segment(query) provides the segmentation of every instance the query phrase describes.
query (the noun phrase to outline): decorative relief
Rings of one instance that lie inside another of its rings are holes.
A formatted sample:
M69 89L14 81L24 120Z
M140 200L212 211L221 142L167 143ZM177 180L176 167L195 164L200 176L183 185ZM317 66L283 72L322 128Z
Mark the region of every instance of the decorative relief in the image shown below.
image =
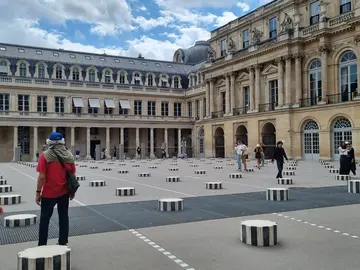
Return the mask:
M210 46L209 45L208 52L208 61L214 61L216 57L216 53L214 49Z
M287 55L283 57L284 61L288 62L292 60L292 55Z
M306 56L302 53L295 53L294 55L293 53L293 58L296 60L300 60L304 58Z
M356 35L355 37L354 35L354 41L356 44L357 46L360 42L360 35Z
M228 49L227 47L229 53L234 53L236 51L236 47L235 43L232 38L231 36L228 40L228 47L227 45Z
M256 28L255 27L252 31L253 36L252 37L252 44L255 45L259 43L260 43L261 39L263 36L263 32L262 32Z
M253 66L249 66L246 68L248 72L252 72L254 69L254 67Z
M296 25L291 17L286 13L285 12L285 17L283 21L280 25L281 30L280 33L281 34L288 34L290 35L294 33L295 27Z
M331 47L328 45L321 45L319 48L320 55L321 54L327 54L331 52Z

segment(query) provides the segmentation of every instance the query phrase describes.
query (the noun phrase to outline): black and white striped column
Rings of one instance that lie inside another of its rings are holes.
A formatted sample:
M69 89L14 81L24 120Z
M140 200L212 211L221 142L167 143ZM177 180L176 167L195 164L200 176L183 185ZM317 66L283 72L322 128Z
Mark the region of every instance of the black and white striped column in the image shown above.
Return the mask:
M177 167L169 167L169 171L177 171L180 169Z
M118 173L121 174L126 174L130 172L127 170L119 170Z
M336 180L341 181L347 181L351 179L350 175L336 175Z
M206 182L206 186L205 187L206 189L215 190L222 189L222 182Z
M89 184L90 187L102 187L106 186L106 181L104 180L92 180L94 181L90 181Z
M98 166L91 166L88 168L93 169L98 169Z
M358 193L356 194L360 193L360 180L349 180L348 183L348 192L351 193Z
M76 180L79 181L85 181L86 179L86 177L84 176L76 176Z
M268 188L266 194L266 199L269 201L285 201L289 200L289 192L287 188Z
M157 166L150 166L147 168L152 169L157 169Z
M195 174L202 175L206 174L206 171L204 170L195 170Z
M116 196L134 196L135 194L135 188L133 187L123 187L121 188L116 188Z
M0 180L0 185L7 185L7 180L1 179Z
M5 193L12 192L12 186L10 185L0 185L0 193Z
M158 204L158 209L161 211L169 212L170 211L180 211L184 209L184 206L183 199L173 198L167 198L163 199L159 199Z
M152 175L150 173L146 172L141 172L143 173L138 173L138 177L149 177Z
M180 177L178 176L167 176L166 178L166 182L179 182L180 181Z
M8 195L1 195L0 198L0 205L8 205L17 204L21 203L21 195L14 194L10 194Z
M103 168L102 171L112 171L112 168Z
M278 244L277 233L277 224L274 222L266 220L248 220L241 223L241 229L240 233L241 237L240 237L242 242L249 245L262 247L267 246L273 246Z
M278 178L277 181L278 179L278 184L281 185L291 185L293 184L293 180L290 178Z
M283 175L288 176L294 176L295 175L295 171L283 171Z
M240 173L230 173L229 176L229 178L233 179L237 179L242 178L242 174Z
M31 225L36 224L37 218L37 216L33 214L21 214L17 215L14 215L8 216L4 218L4 226L7 227L22 227Z
M17 269L20 270L71 270L71 265L70 248L66 246L56 245L50 246L41 246L33 248L30 248L18 253L18 260Z

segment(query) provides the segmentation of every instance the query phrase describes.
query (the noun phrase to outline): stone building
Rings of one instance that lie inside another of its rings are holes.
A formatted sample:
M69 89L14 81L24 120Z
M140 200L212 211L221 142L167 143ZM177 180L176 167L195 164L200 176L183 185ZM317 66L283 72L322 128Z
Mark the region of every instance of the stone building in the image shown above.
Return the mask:
M289 156L306 159L338 159L337 149L341 140L347 140L353 143L356 153L360 155L360 96L358 92L360 53L360 0L329 0L325 1L279 0L267 4L211 32L210 40L197 42L192 48L176 50L172 62L104 55L4 44L0 45L0 161L12 160L15 146L20 145L24 159L32 160L51 130L58 130L65 135L68 146L75 150L80 150L83 157L88 158L92 155L96 144L109 149L123 143L127 157L134 157L137 145L146 144L146 156L159 156L162 146L171 156L182 154L182 140L186 141L186 153L191 156L233 157L233 145L238 138L250 147L250 154L257 143L265 143L266 156L270 156L277 140L283 140Z

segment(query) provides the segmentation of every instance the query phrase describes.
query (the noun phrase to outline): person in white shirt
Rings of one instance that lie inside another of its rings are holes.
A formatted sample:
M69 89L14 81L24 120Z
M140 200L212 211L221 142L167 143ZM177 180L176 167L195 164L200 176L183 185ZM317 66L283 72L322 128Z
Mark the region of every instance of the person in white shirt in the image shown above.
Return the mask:
M234 149L235 149L236 154L236 158L238 165L238 170L241 171L242 169L242 163L244 163L244 168L246 171L246 156L247 148L245 144L244 144L239 140L236 145ZM245 156L245 164L243 161Z
M351 166L351 162L349 154L350 147L349 149L350 143L346 141L341 143L338 149L340 157L340 165L339 174L342 175L349 175L350 173Z

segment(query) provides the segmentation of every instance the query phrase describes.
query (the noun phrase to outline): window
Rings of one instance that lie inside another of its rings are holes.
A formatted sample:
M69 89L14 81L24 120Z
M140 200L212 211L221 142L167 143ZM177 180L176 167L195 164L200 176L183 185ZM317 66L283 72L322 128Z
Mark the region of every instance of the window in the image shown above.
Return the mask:
M25 63L21 63L19 69L19 76L22 77L27 77L27 68Z
M168 116L169 114L169 103L167 102L162 102L161 105L161 116Z
M111 107L107 107L105 103L104 113L107 115L112 115L113 113L113 108Z
M73 54L68 55L71 57L69 58L73 58L73 59L77 57Z
M340 3L340 14L343 14L351 11L351 0L341 0Z
M192 114L192 102L189 102L187 103L188 107L188 116L190 117L194 116Z
M355 54L351 51L346 51L343 55L340 60L340 86L341 102L344 102L352 100L353 96L358 92L358 87L357 76L358 72L357 65L357 58Z
M97 107L91 107L91 103L89 98L88 100L88 113L91 114L98 114L98 112L99 108Z
M136 73L134 76L134 84L137 85L141 85L141 78L139 73Z
M28 112L29 110L29 97L30 99L29 95L18 95L18 111L23 112Z
M206 98L204 98L203 101L203 115L205 118L206 114Z
M243 107L247 109L251 108L250 107L250 90L249 86L245 86L247 87L243 87L243 103L244 101Z
M47 112L47 97L45 96L37 96L37 112Z
M154 84L153 75L148 75L148 86L154 86Z
M65 111L65 98L63 97L55 97L55 112L58 113L64 113Z
M277 17L276 17L269 19L269 39L275 38L277 35Z
M89 72L89 81L91 82L95 82L96 74L94 69L90 69Z
M273 80L269 82L270 92L270 107L273 111L278 104L278 82L277 80Z
M119 76L119 83L121 84L125 84L125 73L123 72L121 72Z
M181 117L182 112L181 107L182 104L180 103L174 103L174 116L177 117Z
M164 75L162 75L161 78L161 87L167 87L168 78Z
M221 57L227 56L226 55L226 45L227 47L226 43L226 39L222 39L224 40L221 40L220 45L220 53Z
M177 88L175 89L179 88L179 79L180 78L176 77L174 79L174 88Z
M111 75L110 71L106 70L105 73L105 83L109 84L110 82L111 84Z
M243 48L247 48L249 45L249 30L247 29L243 31Z
M0 76L7 76L8 74L8 65L7 61L0 61Z
M320 15L320 3L321 2L317 1L310 4L310 25L318 24L319 23Z
M30 155L30 127L26 126L22 126L18 127L18 145L20 146L22 154L28 155L29 153Z
M169 68L173 68L173 66L169 64L166 66Z
M155 66L160 67L160 64L159 63L155 63Z
M85 56L86 61L87 60L91 60L91 57L89 56Z
M38 78L40 79L44 79L45 77L45 68L44 64L39 64L38 67Z
M312 105L317 105L318 101L322 101L322 78L321 61L318 59L311 61L309 68L309 90L308 97L309 105L314 106Z
M141 63L145 66L148 66L147 62L143 62Z
M132 60L129 60L130 65L131 64L135 64L136 63Z
M118 59L114 59L115 64L116 63L120 63L120 60Z
M226 111L226 92L224 91L225 92L221 92L221 101L222 109L221 109L224 114Z
M142 101L136 100L134 102L134 114L137 115L142 115Z
M128 109L124 109L120 107L119 110L119 114L122 115L128 115L129 110Z
M42 51L37 50L36 53L38 55L42 55Z
M24 49L20 48L19 47L18 52L23 53L25 52Z
M200 118L199 117L200 113L199 115L200 111L199 100L196 100L195 104L196 110L196 118Z
M6 51L6 47L0 46L0 51Z
M151 116L155 116L156 114L156 102L154 101L148 101L148 115Z
M62 79L63 71L61 66L56 66L56 79L62 80L60 79Z
M72 80L75 81L79 81L80 77L79 69L77 68L73 68L72 76Z
M10 99L9 94L0 94L0 112L9 111L10 107Z
M55 52L54 51L53 56L58 57L59 57L59 53Z

